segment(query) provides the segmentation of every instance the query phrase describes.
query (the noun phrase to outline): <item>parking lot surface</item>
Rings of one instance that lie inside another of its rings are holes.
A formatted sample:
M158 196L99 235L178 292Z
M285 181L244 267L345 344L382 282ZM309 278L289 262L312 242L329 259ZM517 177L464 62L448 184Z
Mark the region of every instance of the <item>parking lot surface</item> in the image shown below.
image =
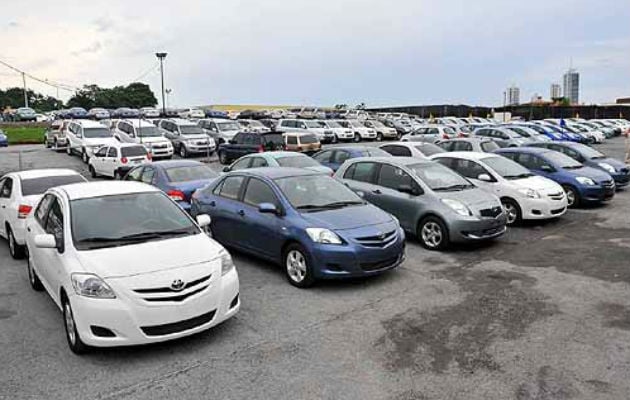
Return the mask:
M0 399L171 399L175 398L268 399L627 399L630 387L630 190L619 192L611 203L601 207L573 210L554 222L528 224L510 229L504 237L489 245L456 247L444 253L429 252L409 237L406 262L398 269L372 279L322 283L303 291L288 284L279 267L237 253L233 255L240 276L242 306L237 316L214 329L186 339L150 346L98 350L81 358L71 353L66 345L61 314L48 295L30 290L25 262L11 259L5 243L0 243ZM79 159L31 145L22 156L22 168L71 167L89 175ZM597 148L621 160L623 154L623 140L616 137ZM18 169L18 158L1 150L0 173Z

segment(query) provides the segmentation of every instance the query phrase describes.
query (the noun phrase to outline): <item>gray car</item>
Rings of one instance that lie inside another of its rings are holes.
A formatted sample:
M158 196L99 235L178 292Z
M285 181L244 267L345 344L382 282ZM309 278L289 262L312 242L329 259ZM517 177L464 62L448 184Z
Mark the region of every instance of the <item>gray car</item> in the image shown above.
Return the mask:
M487 152L489 153L500 148L500 146L494 141L490 139L472 137L474 138L459 138L439 141L435 144L448 152L458 151L477 152Z
M526 145L534 141L523 137L516 132L504 127L488 127L477 129L473 132L473 136L489 138L493 140L501 147L516 147Z
M423 246L430 250L442 250L453 242L467 242L493 239L506 233L506 216L498 198L476 187L469 181L441 164L407 157L397 157L383 158L357 158L346 161L336 173L335 176L369 202L396 216L405 230L417 236Z

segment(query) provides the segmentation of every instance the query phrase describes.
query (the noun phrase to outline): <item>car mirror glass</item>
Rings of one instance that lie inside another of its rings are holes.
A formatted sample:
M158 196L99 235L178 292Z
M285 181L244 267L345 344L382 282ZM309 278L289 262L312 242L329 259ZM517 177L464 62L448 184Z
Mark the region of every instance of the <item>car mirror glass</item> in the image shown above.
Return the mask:
M196 217L197 224L202 228L210 225L211 223L211 218L209 215L205 214L201 214Z
M545 164L540 167L541 170L547 172L553 172L553 168L550 166Z
M478 175L477 179L481 181L487 182L491 182L493 181L490 175L486 173L481 173L483 174Z
M226 173L231 171L231 167L229 166L227 166L223 168L223 172L225 172Z
M276 206L274 204L270 203L260 203L258 207L260 213L267 213L276 215L278 214L278 210Z

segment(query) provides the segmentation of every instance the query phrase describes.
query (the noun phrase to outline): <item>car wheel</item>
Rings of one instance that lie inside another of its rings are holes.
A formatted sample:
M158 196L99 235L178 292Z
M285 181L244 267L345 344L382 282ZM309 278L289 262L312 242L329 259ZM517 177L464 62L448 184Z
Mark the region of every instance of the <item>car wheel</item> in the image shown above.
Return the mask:
M298 244L292 244L287 247L283 258L285 270L288 281L293 285L297 287L304 288L311 286L314 282L314 278L310 263L310 257L304 248Z
M30 260L30 255L28 249L26 249L27 267L28 272L29 282L33 290L38 291L42 291L44 288L39 278L33 268L32 264Z
M575 207L579 205L580 200L579 196L577 192L573 187L566 185L564 185L563 188L567 197L567 203L569 208Z
M331 143L335 144L338 143L339 140L336 134L334 134L331 140Z
M92 178L96 178L97 176L96 172L93 166L91 164L89 167L89 171Z
M114 180L122 180L123 178L123 177L122 173L118 170L114 171Z
M418 238L423 246L424 247L430 250L442 250L448 246L449 241L448 232L445 225L439 218L430 216L420 222L417 234Z
M68 299L64 297L63 300L63 311L64 325L66 333L67 342L72 352L76 354L83 354L89 350L89 347L83 343L77 330L74 315L70 303Z
M508 199L502 199L501 202L507 218L507 225L513 225L521 221L522 216L520 208L518 204L514 200Z
M188 153L185 146L183 145L181 145L179 149L179 154L181 158L186 158L188 157Z
M7 234L9 249L10 254L13 259L22 259L24 256L24 246L18 244L15 239L14 235L10 227L7 227Z
M361 136L359 134L355 133L352 140L354 141L352 142L359 143L361 140Z
M71 144L68 144L66 150L67 155L71 156L72 154L72 149L70 145Z
M45 146L47 149L51 148L51 145L47 138L44 138Z
M228 154L224 151L220 151L219 154L219 160L222 165L227 165L229 161L227 155Z
M381 142L383 139L383 135L379 132L378 134L377 132L376 141Z
M81 156L83 163L87 164L89 162L89 158L85 149L82 149L82 153Z

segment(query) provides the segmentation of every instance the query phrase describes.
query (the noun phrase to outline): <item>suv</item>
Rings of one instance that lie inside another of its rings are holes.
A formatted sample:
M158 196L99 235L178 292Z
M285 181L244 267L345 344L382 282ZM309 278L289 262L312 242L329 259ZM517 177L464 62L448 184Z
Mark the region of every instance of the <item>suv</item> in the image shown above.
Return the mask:
M67 138L65 134L65 130L67 129L67 121L55 120L48 129L44 132L44 141L46 148L51 148L55 150L65 148L68 144Z
M250 132L238 132L233 139L220 145L218 151L219 161L224 165L228 164L244 155L259 152L278 150L284 150L285 142L282 134L277 132L256 133Z
M492 128L483 128L477 129L473 132L473 136L480 137L486 137L491 139L495 141L499 146L503 148L508 147L516 147L526 145L533 142L525 138L520 135L516 132L506 128L500 127L494 127Z
M68 140L66 151L68 155L72 155L73 153L77 153L81 155L83 162L87 164L94 151L103 146L114 145L116 141L109 130L99 122L85 119L86 120L75 120L67 121L66 135Z
M308 132L303 132L295 131L293 132L287 132L283 134L285 141L285 149L288 151L293 151L300 152L308 154L313 154L321 150L321 144L316 134Z
M205 113L203 110L194 108L189 108L180 112L179 115L181 118L190 119L196 119L205 118Z
M366 139L373 140L377 138L377 134L375 130L371 128L366 127L361 121L357 120L352 120L348 119L346 120L337 120L336 122L343 127L353 130L354 134L352 140L355 142L359 142Z
M335 141L335 134L332 129L328 129L322 126L319 121L313 120L285 119L281 119L278 123L275 129L282 132L299 131L305 131L316 135L320 142L324 142L326 143Z
M183 119L173 118L160 120L158 126L163 132L165 137L171 141L175 150L182 158L186 158L191 154L203 154L212 155L216 149L216 145L213 139L207 136L202 129L196 123Z
M366 127L374 129L377 133L376 141L381 141L385 138L392 139L397 139L399 136L398 132L395 128L387 126L381 122L377 120L366 120L362 122Z
M204 133L213 138L218 145L233 139L236 134L241 131L241 127L238 122L230 120L217 118L218 119L202 119L197 121L197 125L202 129Z
M89 170L93 179L99 176L106 176L121 180L133 167L151 162L152 158L145 146L134 143L116 143L115 145L102 147L96 151L89 161Z
M160 116L160 111L157 109L153 107L143 107L138 111L140 111L140 115L144 118L159 118Z
M158 158L172 158L174 151L170 140L164 137L156 126L149 121L138 119L131 120L116 120L112 121L111 128L114 138L123 143L127 143L142 144L147 150L151 152L153 157Z

